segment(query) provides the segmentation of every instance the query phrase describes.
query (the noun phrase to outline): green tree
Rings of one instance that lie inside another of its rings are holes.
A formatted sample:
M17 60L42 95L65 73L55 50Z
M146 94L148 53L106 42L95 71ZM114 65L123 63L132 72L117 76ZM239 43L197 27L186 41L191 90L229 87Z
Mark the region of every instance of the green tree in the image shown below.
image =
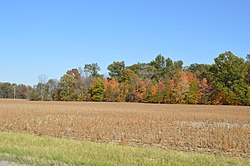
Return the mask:
M110 77L114 78L120 82L124 81L124 77L125 63L124 61L118 62L120 61L115 62L115 60L113 63L109 65L107 69L109 70L109 73Z
M81 68L77 69L75 68L71 70L69 70L68 69L67 74L72 75L74 77L75 85L75 92L77 96L77 100L79 101L83 101L84 99L84 87L83 82L84 82L82 74L83 72ZM89 77L93 77L92 75Z
M73 76L68 74L64 74L64 75L65 76L61 77L60 84L60 89L61 87L60 94L61 100L66 101L72 101L76 100L77 96L75 93L75 80Z
M164 103L170 104L171 102L172 96L172 92L169 84L170 83L166 84L166 86L164 98Z
M250 86L248 86L247 91L247 105L250 105Z
M144 80L151 79L152 79L152 76L153 78L155 72L155 68L152 66L145 63L139 63L129 66L126 67L127 69L131 69L134 73Z
M125 69L123 74L124 80L119 85L120 93L120 97L119 97L121 101L134 102L135 100L134 91L136 83L136 81L138 78L138 76L130 69Z
M248 70L248 74L246 79L247 79L248 84L250 87L250 54L248 54L246 58L246 62Z
M193 79L190 84L189 91L186 98L186 103L191 104L197 104L199 100L200 96L199 95L199 87L197 81Z
M36 87L32 88L28 93L28 99L32 101L37 101L41 100L41 96L40 93L37 92Z
M96 79L91 87L91 91L90 89L91 95L91 97L93 101L102 101L104 100L105 92L105 87L104 83L102 79L97 79L97 81Z
M219 57L215 58L215 63L211 68L211 74L210 74L213 85L215 89L214 94L216 101L219 95L220 99L221 98L218 102L222 104L233 104L237 105L242 104L246 104L247 102L246 94L247 92L247 84L245 80L245 79L247 75L247 66L243 59L236 56L231 52L230 51L219 55Z
M6 82L4 83L0 83L0 94L1 92L0 97L5 98L13 98L14 95L13 90L12 84L8 83L10 82Z
M168 58L164 61L166 61L166 66L165 71L163 77L167 82L174 78L176 74L177 74L181 71L183 70L183 61L180 60L176 61L173 62L170 58Z
M166 66L165 73L167 81L167 82L171 79L173 79L175 73L174 72L174 66L173 61L169 58L167 58L166 61Z
M185 69L187 72L191 72L196 75L199 79L208 78L208 73L210 69L211 65L205 64L201 64L193 63L195 64L191 64L191 65L186 67Z
M175 61L174 64L174 69L177 71L182 71L183 69L183 61L181 60L177 60L179 61Z
M101 74L100 76L99 72L101 69L98 65L97 63L93 63L91 64L85 64L84 68L84 72L85 72L87 76L91 76L90 75L94 77L94 78L101 77Z
M165 57L163 55L159 54L159 56L158 54L154 60L150 62L150 65L154 67L155 68L155 72L153 78L157 81L158 81L162 80L164 76L164 72L166 67Z

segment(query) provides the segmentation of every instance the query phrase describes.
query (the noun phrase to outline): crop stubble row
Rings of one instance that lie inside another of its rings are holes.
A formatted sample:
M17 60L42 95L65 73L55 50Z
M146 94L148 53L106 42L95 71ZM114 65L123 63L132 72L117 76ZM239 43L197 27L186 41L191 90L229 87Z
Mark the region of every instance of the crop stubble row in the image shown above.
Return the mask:
M250 107L223 106L181 105L164 105L125 103L93 103L71 102L32 102L21 100L0 100L0 130L5 131L10 131L25 132L40 135L45 135L101 142L116 143L135 146L151 146L181 150L186 151L199 151L245 157L250 158Z

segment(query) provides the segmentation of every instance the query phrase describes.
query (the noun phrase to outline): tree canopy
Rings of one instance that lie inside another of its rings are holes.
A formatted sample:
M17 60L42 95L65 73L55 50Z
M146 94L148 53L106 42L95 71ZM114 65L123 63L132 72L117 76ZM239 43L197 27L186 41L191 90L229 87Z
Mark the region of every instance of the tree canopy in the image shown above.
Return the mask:
M59 81L55 79L39 79L39 83L33 87L20 84L20 85L8 83L0 83L0 98L18 98L34 100L84 101L100 101L117 102L121 101L134 102L157 103L167 103L204 104L219 104L242 105L250 105L250 54L246 55L246 60L235 55L229 51L219 55L214 60L214 64L201 64L195 63L184 67L182 60L173 61L170 57L167 58L160 54L156 56L153 60L147 63L138 63L126 66L124 61L115 61L107 67L109 76L105 77L99 73L101 69L97 63L87 64L83 65L83 68L74 68L69 70L63 75Z

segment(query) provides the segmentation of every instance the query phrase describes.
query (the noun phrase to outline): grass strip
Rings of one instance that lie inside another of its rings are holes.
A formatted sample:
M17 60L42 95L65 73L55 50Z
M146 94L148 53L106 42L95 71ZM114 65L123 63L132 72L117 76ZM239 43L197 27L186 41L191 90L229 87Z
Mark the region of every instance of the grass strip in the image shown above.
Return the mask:
M110 144L98 143L86 141L82 141L44 136L37 136L28 134L9 132L0 132L0 160L5 160L28 164L29 165L98 165L153 165L157 166L162 165L245 165L243 166L250 165L250 160L236 157L227 157L219 155L205 154L186 152L182 152L170 150L166 150L155 148L146 148L125 146Z

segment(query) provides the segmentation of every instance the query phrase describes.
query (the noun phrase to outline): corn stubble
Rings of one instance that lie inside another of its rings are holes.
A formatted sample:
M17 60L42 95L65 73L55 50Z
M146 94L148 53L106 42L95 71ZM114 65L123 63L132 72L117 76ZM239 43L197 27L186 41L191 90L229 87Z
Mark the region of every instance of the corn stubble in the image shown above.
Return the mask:
M250 107L224 106L182 105L167 105L124 103L104 103L62 102L32 102L21 100L0 100L0 131L10 131L30 133L38 135L45 135L82 140L89 140L97 142L103 142L121 144L135 146L151 146L185 151L206 152L234 156L240 156L246 158L250 158Z

